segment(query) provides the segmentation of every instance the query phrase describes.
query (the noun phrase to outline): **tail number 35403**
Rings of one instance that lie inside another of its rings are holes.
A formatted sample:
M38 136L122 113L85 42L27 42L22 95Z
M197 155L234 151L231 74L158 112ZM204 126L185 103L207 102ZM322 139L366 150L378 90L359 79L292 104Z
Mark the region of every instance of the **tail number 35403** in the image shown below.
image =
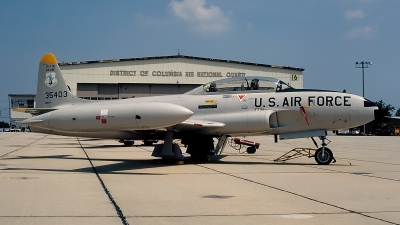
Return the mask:
M45 99L54 98L62 98L67 97L68 93L67 91L60 91L56 92L45 92L45 97L44 97Z

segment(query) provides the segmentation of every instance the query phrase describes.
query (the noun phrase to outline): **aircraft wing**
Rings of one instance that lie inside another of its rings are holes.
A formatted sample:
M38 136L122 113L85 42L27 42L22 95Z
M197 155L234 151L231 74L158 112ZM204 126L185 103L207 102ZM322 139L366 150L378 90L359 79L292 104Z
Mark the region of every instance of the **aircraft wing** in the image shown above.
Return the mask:
M199 120L187 120L185 121L180 123L175 126L175 129L179 131L180 130L191 130L191 131L195 130L199 130L221 128L225 126L225 124L223 123L209 121Z
M57 110L57 108L14 108L11 110L18 112L31 113L29 114L37 115L45 113L52 111Z

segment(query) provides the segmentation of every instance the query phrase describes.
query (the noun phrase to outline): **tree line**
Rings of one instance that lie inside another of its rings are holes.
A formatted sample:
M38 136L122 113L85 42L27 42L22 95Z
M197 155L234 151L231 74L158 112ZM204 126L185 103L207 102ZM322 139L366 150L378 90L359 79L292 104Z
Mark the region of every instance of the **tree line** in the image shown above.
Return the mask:
M366 133L368 134L383 135L389 135L394 132L393 131L395 126L400 127L400 120L396 120L390 119L393 115L391 114L395 111L395 107L390 104L386 104L382 100L375 102L379 109L375 112L375 120L370 122L366 125L367 129ZM394 116L400 116L400 108L395 112Z
M0 128L8 128L11 126L9 124L3 121L0 121Z

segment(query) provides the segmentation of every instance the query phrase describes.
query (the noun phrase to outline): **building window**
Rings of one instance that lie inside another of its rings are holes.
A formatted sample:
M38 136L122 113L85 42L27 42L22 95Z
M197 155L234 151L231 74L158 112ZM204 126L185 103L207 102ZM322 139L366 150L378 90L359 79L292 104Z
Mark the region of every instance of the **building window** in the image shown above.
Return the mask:
M34 106L33 100L21 99L11 99L11 102L12 108L33 108Z
M32 99L31 99L27 100L28 109L29 108L34 108L34 100Z

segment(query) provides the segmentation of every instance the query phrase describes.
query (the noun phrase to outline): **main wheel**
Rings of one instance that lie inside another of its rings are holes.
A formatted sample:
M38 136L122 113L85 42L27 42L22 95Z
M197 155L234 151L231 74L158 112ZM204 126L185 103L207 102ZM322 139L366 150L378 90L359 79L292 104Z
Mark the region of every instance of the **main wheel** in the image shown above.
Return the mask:
M202 136L203 137L199 137L191 139L188 143L188 145L186 153L190 154L192 159L199 160L208 160L208 155L213 155L215 154L213 150L214 148L214 142L212 137Z
M333 154L331 150L330 149L325 147L324 155L322 155L322 148L319 148L315 153L314 157L316 162L321 165L328 165L332 162L333 158Z
M250 154L254 154L256 151L256 147L252 146L247 148L247 153Z
M152 146L154 142L155 143L157 142L153 140L152 140L143 140L144 145L147 146Z
M134 141L123 141L124 146L133 146L134 145Z

